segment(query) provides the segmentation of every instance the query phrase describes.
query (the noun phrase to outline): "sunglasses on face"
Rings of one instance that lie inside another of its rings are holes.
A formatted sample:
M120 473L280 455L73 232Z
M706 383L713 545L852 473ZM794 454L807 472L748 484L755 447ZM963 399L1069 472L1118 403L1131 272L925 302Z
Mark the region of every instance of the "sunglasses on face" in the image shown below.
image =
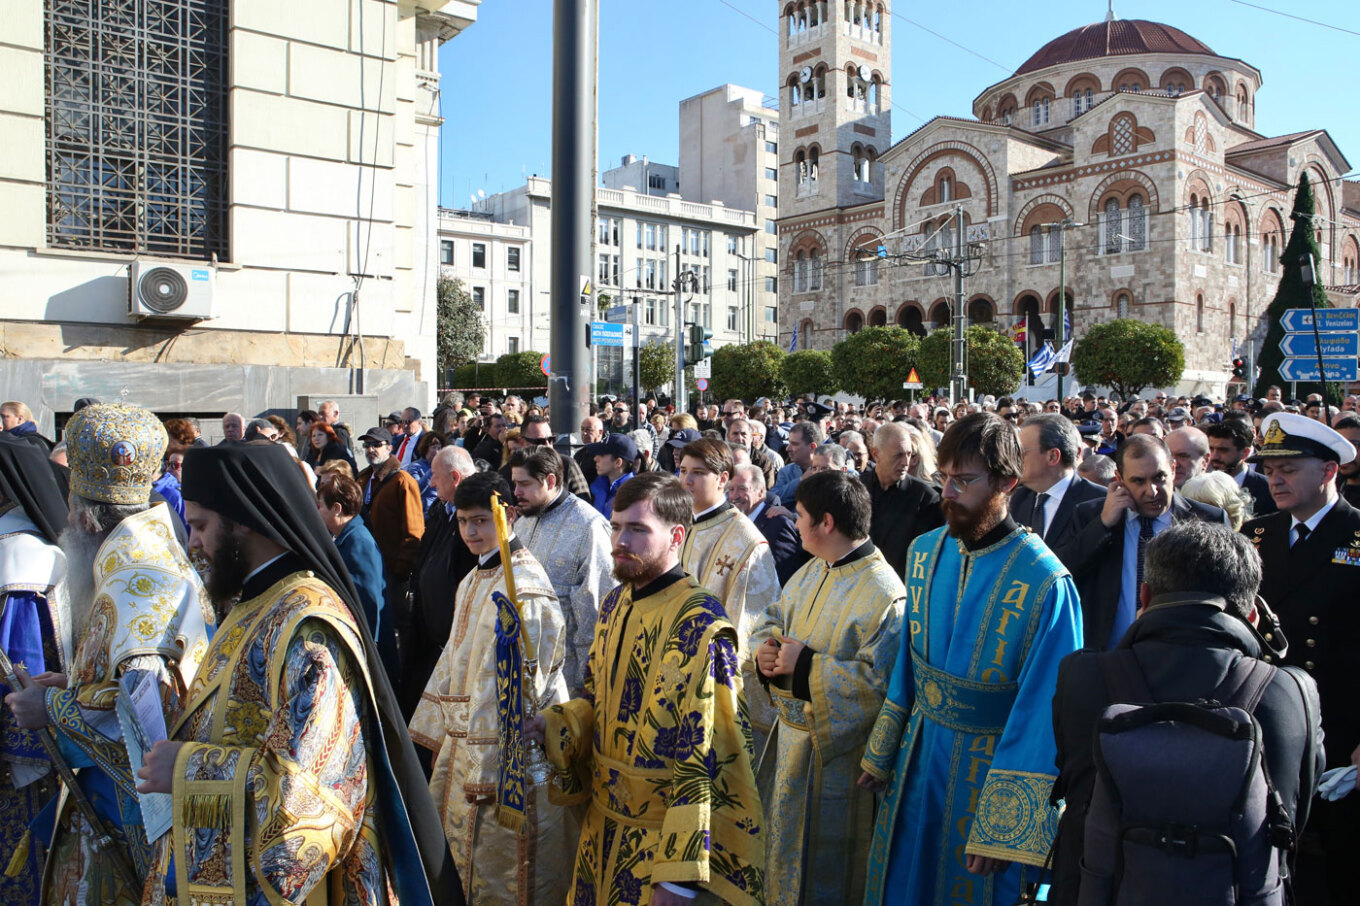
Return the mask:
M387 443L369 442L363 442L363 449L377 449L382 447L391 446Z

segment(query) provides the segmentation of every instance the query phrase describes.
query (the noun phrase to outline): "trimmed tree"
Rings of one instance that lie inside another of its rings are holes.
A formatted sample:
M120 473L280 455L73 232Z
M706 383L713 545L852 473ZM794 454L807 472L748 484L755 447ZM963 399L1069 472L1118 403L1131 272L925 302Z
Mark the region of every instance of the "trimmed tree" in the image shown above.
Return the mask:
M543 374L540 365L543 353L530 350L504 354L496 360L496 386L509 389L532 389L546 387L547 379Z
M1280 259L1282 271L1276 294L1266 310L1267 331L1257 362L1261 369L1252 394L1261 399L1271 385L1285 386L1288 382L1282 378L1279 371L1284 358L1280 345L1285 333L1282 323L1285 311L1292 308L1331 308L1324 287L1316 280L1310 288L1303 280L1303 269L1311 255L1316 268L1320 270L1321 258L1315 237L1312 216L1315 212L1315 203L1308 174L1304 172L1301 176L1293 207L1294 225L1287 245ZM1298 382L1298 397L1305 398L1307 394L1324 392L1319 382ZM1341 388L1336 382L1328 382L1329 402L1339 406Z
M788 390L795 395L802 394L827 395L836 393L840 388L836 381L831 353L825 350L798 350L783 359L782 372L783 381Z
M675 358L674 343L653 339L639 349L639 378L642 388L653 391L662 385L674 382Z
M1018 389L1024 373L1025 364L1024 355L1009 336L989 326L975 324L966 329L968 385L979 395L989 394L999 396L1012 394ZM952 327L942 327L933 331L920 342L918 373L926 387L947 387L952 379L952 368L950 359L953 334Z
M767 341L757 341L750 344L724 346L716 349L712 357L712 375L710 383L710 391L716 399L739 398L745 400L753 400L761 396L782 397L785 391L781 368L785 353L778 345Z
M485 341L486 329L483 313L459 280L441 274L436 284L437 318L437 365L442 381L449 370L473 361L481 354Z
M1127 400L1149 387L1171 387L1181 379L1185 362L1184 347L1174 331L1166 327L1131 319L1118 319L1091 326L1074 346L1070 363L1080 384L1109 387Z
M890 400L903 398L905 394L902 385L906 380L911 368L917 364L920 341L915 335L901 326L866 328L850 335L833 347L831 351L834 379L841 389L868 399Z

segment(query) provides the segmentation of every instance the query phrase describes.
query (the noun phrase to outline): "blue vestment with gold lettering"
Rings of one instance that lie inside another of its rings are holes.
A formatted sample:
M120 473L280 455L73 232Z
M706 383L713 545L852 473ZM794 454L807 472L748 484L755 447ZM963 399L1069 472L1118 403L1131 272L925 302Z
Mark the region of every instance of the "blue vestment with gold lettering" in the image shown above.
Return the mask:
M1023 884L1037 879L1056 830L1058 814L1048 801L1055 774L1051 707L1059 660L1081 646L1082 632L1078 595L1069 573L1037 536L1019 527L992 544L970 551L942 527L917 538L907 556L907 625L883 707L862 762L865 771L890 782L876 820L864 903L1012 906ZM1005 871L988 876L970 874L964 865L967 853L1011 862Z

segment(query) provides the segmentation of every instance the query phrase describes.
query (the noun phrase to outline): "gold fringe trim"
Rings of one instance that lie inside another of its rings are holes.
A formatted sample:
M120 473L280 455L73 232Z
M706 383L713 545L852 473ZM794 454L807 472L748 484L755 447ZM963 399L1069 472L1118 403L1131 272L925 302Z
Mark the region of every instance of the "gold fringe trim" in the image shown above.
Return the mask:
M191 827L227 829L231 824L231 797L227 795L211 794L191 794L184 797L183 812L185 823Z
M523 812L498 806L497 811L497 823L502 827L510 830L518 834L525 830L526 822L526 816Z
M24 873L30 852L31 832L25 831L4 873L6 877L15 878Z

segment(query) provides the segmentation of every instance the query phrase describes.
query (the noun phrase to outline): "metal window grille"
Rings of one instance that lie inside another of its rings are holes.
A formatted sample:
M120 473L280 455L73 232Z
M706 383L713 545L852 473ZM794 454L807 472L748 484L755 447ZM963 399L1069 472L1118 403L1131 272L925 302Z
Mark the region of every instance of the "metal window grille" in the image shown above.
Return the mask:
M46 91L48 243L56 247L135 252L193 258L227 255L227 4L216 0L46 0Z

